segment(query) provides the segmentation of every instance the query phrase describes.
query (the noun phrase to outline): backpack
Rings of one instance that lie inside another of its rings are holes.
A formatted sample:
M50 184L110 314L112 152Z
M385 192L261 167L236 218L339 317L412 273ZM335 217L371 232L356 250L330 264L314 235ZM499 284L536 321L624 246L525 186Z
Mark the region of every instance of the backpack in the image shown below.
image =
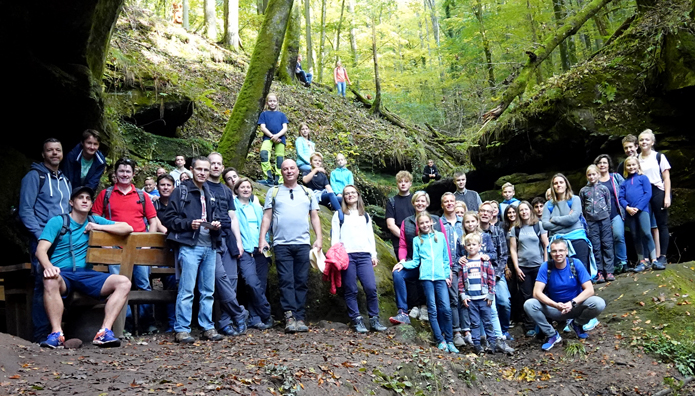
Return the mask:
M339 226L341 232L342 230L342 226L344 223L344 214L342 211L338 211L339 221ZM370 220L369 214L366 211L364 214L366 224L368 224Z
M114 188L113 186L107 188L103 200L103 207L102 214L107 215L106 209L108 206L108 217L104 216L106 219L112 220L111 208L109 201ZM143 212L143 218L145 218L145 222L147 225L146 216L146 202L143 191L135 187L136 192L138 195L139 199L137 203L141 203Z
M535 223L533 226L534 231L539 238L540 240L540 225L539 223ZM520 235L520 231L521 227L514 227L515 229L515 236L518 241Z
M276 198L279 192L279 186L274 186L273 188L272 186L272 191L271 195L272 201L271 205L274 213ZM313 192L308 188L302 185L298 185L305 193L310 202L312 197Z
M572 274L579 283L579 280L575 266L575 259L573 258L567 258L566 260L568 261L570 266L570 270ZM550 263L548 263L547 272L547 282L549 282L551 272L551 268L554 267L554 265L551 267ZM546 283L546 288L548 284L549 283Z
M62 219L62 225L59 233L49 249L47 253L50 260L56 248L58 243L61 241L65 234L70 233L69 237L70 239L70 252L72 257L73 267L73 273L76 269L76 260L73 247L72 240L72 233L70 229L70 223L71 219L69 214L61 214L60 216ZM87 222L96 222L94 217L91 213L87 217Z
M582 212L580 211L579 217L579 221L580 221L584 229L588 234L589 230L588 224ZM554 208L554 206L551 199L551 201L547 201L547 205L550 213L552 214L552 212ZM568 201L567 199L568 205L568 206L571 210L572 206L573 199L569 199Z

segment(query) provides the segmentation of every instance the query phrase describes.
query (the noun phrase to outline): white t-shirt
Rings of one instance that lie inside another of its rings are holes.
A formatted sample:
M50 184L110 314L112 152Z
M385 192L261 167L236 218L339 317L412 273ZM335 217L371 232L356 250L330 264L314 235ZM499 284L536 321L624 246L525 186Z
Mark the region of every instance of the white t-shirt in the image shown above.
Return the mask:
M664 184L662 178L662 172L671 169L671 167L665 155L661 154L661 163L657 164L656 151L652 150L649 156L644 157L640 154L638 157L643 174L648 177L651 184L663 191L664 189Z

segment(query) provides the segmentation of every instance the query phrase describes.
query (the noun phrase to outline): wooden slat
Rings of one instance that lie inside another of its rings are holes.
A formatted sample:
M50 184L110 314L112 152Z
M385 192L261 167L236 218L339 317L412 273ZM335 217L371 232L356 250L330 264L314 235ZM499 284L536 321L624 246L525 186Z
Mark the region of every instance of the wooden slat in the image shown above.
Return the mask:
M31 268L31 263L20 263L22 264L17 264L5 266L0 266L0 273L4 273L16 271L26 270L30 270Z
M90 233L89 246L124 246L127 242L128 236L122 236L116 235L101 231L91 231Z
M147 247L162 248L167 247L166 239L166 235L162 233L157 233L142 232L138 233L131 233L129 237L128 244L134 244L138 248L143 247Z
M128 302L137 304L140 303L167 303L176 301L177 294L177 290L150 291L134 290L129 293L128 298Z
M86 262L94 264L109 264L113 265L122 263L124 249L118 249L95 247L88 247L87 253Z
M93 265L92 268L93 270L98 272L107 273L109 272L108 265Z
M171 267L165 268L152 267L154 268L151 268L151 274L155 275L156 274L167 275L171 275L175 274L175 268Z
M134 254L134 264L137 265L162 266L174 266L173 256L172 252L168 249L137 249Z

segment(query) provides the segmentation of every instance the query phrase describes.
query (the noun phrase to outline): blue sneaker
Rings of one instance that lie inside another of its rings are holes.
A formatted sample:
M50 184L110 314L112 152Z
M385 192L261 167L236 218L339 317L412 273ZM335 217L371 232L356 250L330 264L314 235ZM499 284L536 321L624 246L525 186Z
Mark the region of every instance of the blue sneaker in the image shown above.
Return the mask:
M504 332L503 335L504 339L510 341L514 341L514 339L508 331L506 332Z
M449 342L448 344L447 342L447 349L449 353L459 354L459 351L455 346L453 342Z
M114 335L111 329L105 328L97 332L92 344L102 347L117 347L121 345L121 341L116 337Z
M589 337L589 335L583 330L582 326L578 325L577 323L573 321L572 323L572 327L578 338L583 339L585 339Z
M572 327L571 325L573 321L573 319L568 319L566 322L566 326L564 327L563 332L568 333L572 331Z
M543 350L546 351L550 350L554 345L562 341L560 334L556 331L556 333L552 336L547 339L546 343L543 344L542 347Z
M526 334L527 337L536 337L540 331L539 326L537 325L532 329L527 331Z
M583 325L583 330L586 331L590 331L594 329L600 322L595 318L592 318L587 324Z
M444 341L442 341L442 342L438 344L438 349L444 351L448 351L448 346L446 342Z
M392 324L396 325L403 324L410 324L410 318L406 312L402 310L399 310L397 315L393 317L390 317L389 320Z
M233 326L231 324L225 326L219 330L219 333L225 336L235 336L238 334L237 333Z
M59 348L63 348L65 339L63 332L54 332L49 334L46 340L40 343L40 347L46 347L54 349Z

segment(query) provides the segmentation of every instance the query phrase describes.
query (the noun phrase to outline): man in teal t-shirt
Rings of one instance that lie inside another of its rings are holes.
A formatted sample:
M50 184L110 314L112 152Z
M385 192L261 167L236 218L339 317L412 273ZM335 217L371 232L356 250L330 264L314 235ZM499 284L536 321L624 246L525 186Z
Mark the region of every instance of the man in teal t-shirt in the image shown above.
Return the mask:
M69 203L73 211L68 215L55 216L49 220L39 239L36 255L43 269L44 304L52 329L46 340L39 344L43 347L58 348L63 346L64 338L61 326L62 315L64 309L62 297L68 295L71 291L76 290L95 298L102 299L110 296L106 303L104 320L101 328L93 340L93 344L103 347L120 346L120 341L110 329L126 302L131 285L127 277L94 271L86 265L86 257L89 239L89 230L103 231L119 235L126 235L132 232L132 227L126 223L107 220L99 216L89 216L92 206L92 199L94 192L91 188L84 186L73 189ZM63 230L65 220L69 220L68 229Z

